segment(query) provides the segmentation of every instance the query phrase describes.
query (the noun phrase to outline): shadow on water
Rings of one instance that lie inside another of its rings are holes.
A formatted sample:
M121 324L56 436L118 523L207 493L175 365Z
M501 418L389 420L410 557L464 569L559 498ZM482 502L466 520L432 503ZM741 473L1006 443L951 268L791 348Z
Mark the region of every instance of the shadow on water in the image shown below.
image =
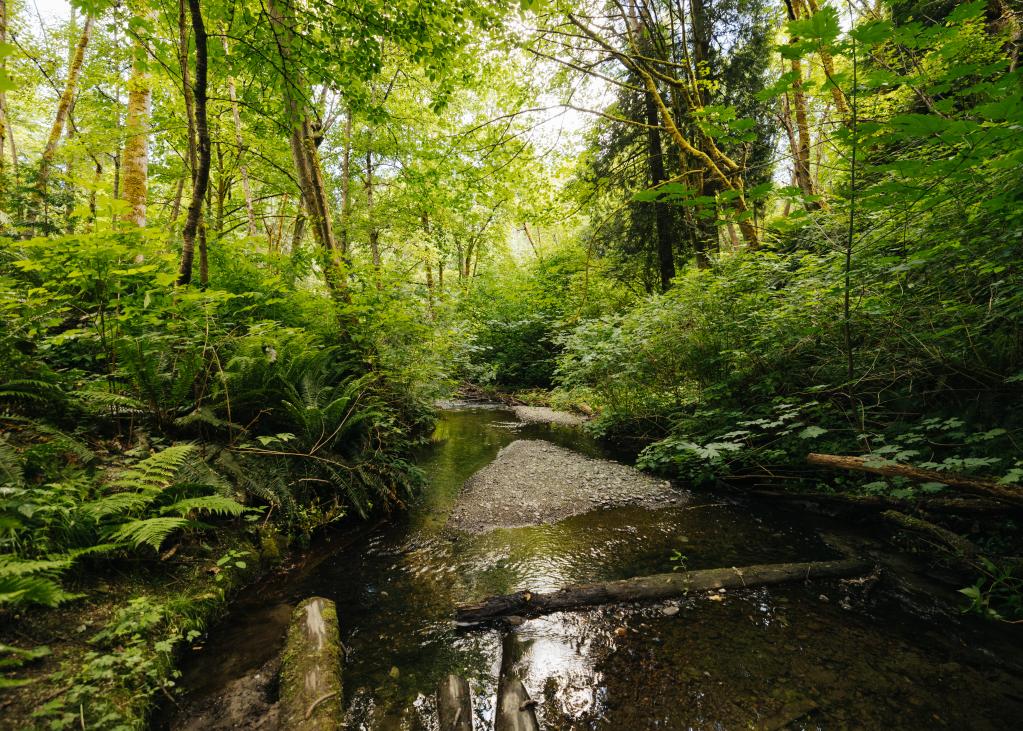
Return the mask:
M433 694L439 680L452 671L467 677L473 689L477 728L491 728L503 644L534 700L544 729L923 728L1009 728L1023 713L1023 684L992 669L984 672L951 660L947 652L926 641L914 620L896 610L843 609L850 589L837 583L694 596L650 606L612 606L530 620L503 639L498 630L458 631L451 623L453 606L491 594L523 589L546 590L573 583L673 570L672 552L684 555L689 569L824 558L834 555L796 515L751 513L735 505L705 502L659 510L624 508L587 513L554 524L469 535L446 530L445 523L464 481L516 438L545 439L595 457L601 450L578 429L518 424L510 412L497 408L463 407L444 411L432 443L419 457L429 484L420 501L400 521L368 530L268 601L234 613L193 664L183 683L195 693L209 692L267 660L279 645L291 601L314 593L336 600L348 657L344 673L349 729L434 729ZM262 649L232 663L232 650L248 638Z

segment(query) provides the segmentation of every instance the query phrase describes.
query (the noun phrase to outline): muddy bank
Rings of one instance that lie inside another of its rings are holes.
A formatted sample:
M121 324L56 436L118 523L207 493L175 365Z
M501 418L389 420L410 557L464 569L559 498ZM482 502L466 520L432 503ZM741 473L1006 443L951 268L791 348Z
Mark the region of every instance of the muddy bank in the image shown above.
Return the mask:
M583 416L563 411L559 411L546 407L539 407L520 405L515 405L513 410L517 418L524 423L547 424L555 424L565 426L581 426L587 420Z
M464 485L447 524L449 528L474 533L480 533L499 528L510 528L551 523L596 509L629 506L655 508L682 505L688 496L673 489L668 482L650 477L633 468L611 461L591 458L541 440L517 440L502 449L495 460L472 476Z

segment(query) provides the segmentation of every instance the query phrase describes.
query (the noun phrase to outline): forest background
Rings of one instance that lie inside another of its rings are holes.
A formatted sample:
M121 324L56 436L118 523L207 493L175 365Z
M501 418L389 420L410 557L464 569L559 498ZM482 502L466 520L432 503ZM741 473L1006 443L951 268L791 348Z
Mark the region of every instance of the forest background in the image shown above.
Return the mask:
M89 0L48 16L30 1L0 0L0 605L6 620L61 623L69 610L100 628L84 646L46 649L4 639L2 662L23 705L56 729L75 724L84 707L100 726L133 725L173 682L175 652L220 612L234 588L323 525L400 507L417 493L413 448L429 435L434 401L465 383L596 415L589 429L638 453L638 465L701 486L718 481L877 499L915 516L942 502L976 498L978 480L1012 505L1021 477L1023 125L1020 10L1007 0L890 0L831 4L810 0L658 0L610 3L467 0L337 3ZM974 547L967 606L996 620L1023 616L1016 565L1019 523L1003 510L976 515L962 502L943 524ZM868 467L907 462L940 475L932 479L820 472L805 465L808 452L866 456ZM67 691L54 698L30 676L51 673ZM967 477L951 488L939 473Z

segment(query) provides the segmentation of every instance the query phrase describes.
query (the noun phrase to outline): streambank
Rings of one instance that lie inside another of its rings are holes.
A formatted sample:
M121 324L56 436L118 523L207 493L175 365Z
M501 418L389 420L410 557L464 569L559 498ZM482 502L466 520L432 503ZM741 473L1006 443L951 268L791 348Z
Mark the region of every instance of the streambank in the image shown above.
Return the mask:
M351 729L432 727L437 716L435 689L451 673L467 679L476 728L493 728L502 665L522 681L544 730L785 727L785 723L844 728L1009 728L1023 710L1023 679L985 658L1012 651L982 623L964 616L960 624L908 614L879 583L825 579L769 587L693 592L674 599L559 611L507 627L463 632L454 626L451 612L459 604L527 589L545 593L572 584L606 582L644 575L768 563L833 560L841 555L819 536L835 526L824 518L766 504L754 509L719 496L695 495L682 504L659 507L631 504L591 510L552 522L475 532L452 529L448 518L464 498L463 485L516 441L542 441L597 458L601 450L577 430L519 422L510 410L461 406L443 413L433 443L418 458L428 482L421 499L395 520L369 529L352 544L329 555L312 570L260 590L247 608L236 611L192 658L181 683L192 691L181 705L209 709L225 705L224 690L236 679L257 672L276 653L290 612L271 609L315 594L335 601L345 653L345 720ZM541 490L549 476L540 471L520 481ZM507 660L503 651L509 633L519 650Z

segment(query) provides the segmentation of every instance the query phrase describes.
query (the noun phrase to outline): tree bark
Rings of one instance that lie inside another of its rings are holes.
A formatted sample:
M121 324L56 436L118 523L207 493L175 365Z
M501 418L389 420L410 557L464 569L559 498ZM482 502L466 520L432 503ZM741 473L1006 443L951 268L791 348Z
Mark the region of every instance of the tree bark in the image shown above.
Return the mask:
M211 158L210 138L207 119L207 36L200 8L200 0L188 0L188 7L195 39L195 78L193 90L195 105L195 121L197 137L198 156L191 199L187 212L183 235L183 243L178 278L178 286L191 284L196 237L200 224L203 205L209 181ZM205 264L205 256L202 256L201 266Z
M860 471L890 477L898 476L917 481L941 483L968 493L990 497L1016 505L1023 505L1023 487L1001 483L993 479L967 476L953 473L921 468L860 456L846 456L810 453L806 459L809 464L822 467Z
M290 26L292 10L288 0L272 0L268 4L268 13L277 38L283 78L286 115L291 129L289 142L308 221L324 256L324 273L327 286L335 298L343 302L351 300L342 271L338 244L334 233L332 216L317 144L319 133L310 115L304 93L305 81L293 58L294 32Z
M72 56L65 85L50 132L47 143L42 154L36 184L37 204L36 217L41 212L45 199L48 180L57 149L66 124L81 73L86 49L90 39L94 20L91 15L87 15L83 29Z
M490 597L477 604L457 606L455 613L456 621L463 624L475 624L510 615L533 616L579 607L613 603L665 599L680 596L692 591L760 586L807 579L850 576L869 570L869 563L854 559L805 563L755 565L742 568L726 568L661 574L600 583L570 586L553 593L537 594L527 591L514 594Z
M140 40L136 39L133 45L133 64L129 84L126 120L126 136L123 153L123 195L130 208L124 215L124 220L144 228L147 222L148 144L152 96L151 81L145 61L146 48ZM137 18L143 13L135 12Z

